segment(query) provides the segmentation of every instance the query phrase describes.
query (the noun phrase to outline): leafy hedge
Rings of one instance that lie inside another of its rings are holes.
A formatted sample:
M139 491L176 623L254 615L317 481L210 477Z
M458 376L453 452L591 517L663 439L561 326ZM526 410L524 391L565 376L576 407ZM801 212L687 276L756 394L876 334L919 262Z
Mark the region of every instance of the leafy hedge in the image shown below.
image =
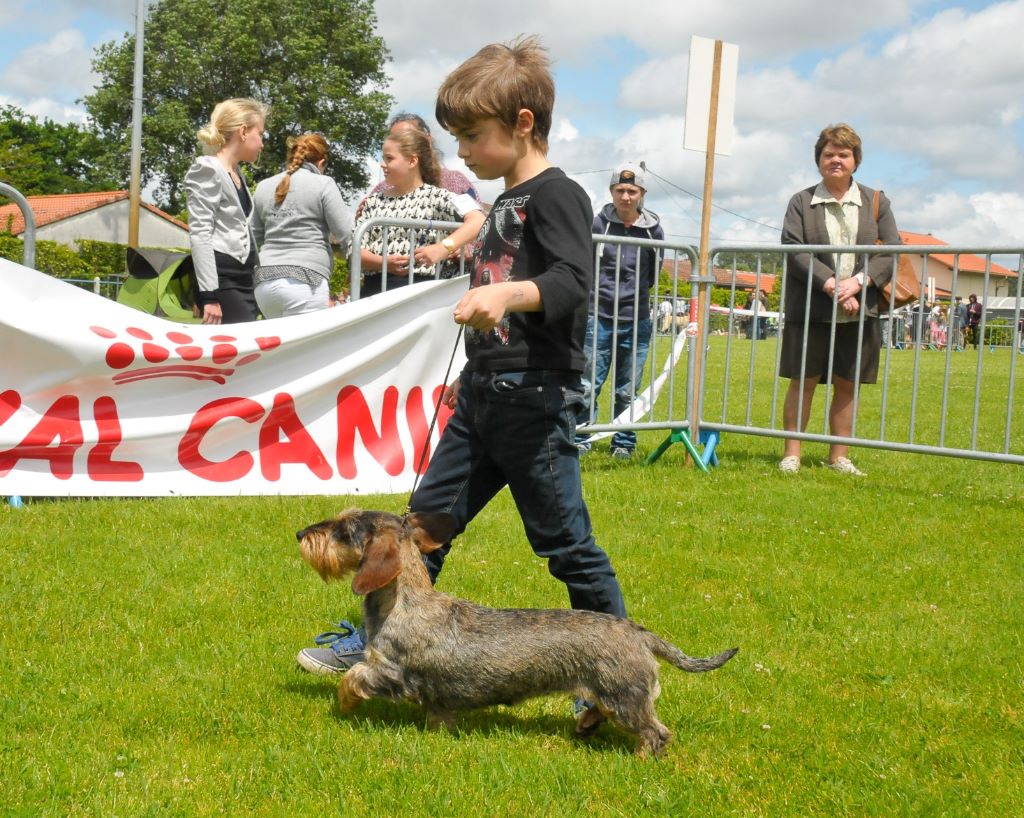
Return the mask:
M106 272L93 271L77 251L57 242L48 240L38 240L35 245L36 253L35 268L59 278L82 278L97 275L105 276ZM8 234L0 236L0 256L22 264L24 255L24 247L21 239ZM121 270L124 266L122 259Z

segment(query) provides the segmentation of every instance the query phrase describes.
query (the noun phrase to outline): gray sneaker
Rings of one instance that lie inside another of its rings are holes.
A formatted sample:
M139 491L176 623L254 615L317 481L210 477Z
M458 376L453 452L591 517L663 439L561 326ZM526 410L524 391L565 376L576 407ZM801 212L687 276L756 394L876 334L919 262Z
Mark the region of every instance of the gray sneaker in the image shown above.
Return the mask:
M365 660L365 632L363 628L357 628L348 621L343 620L337 624L338 630L326 632L316 637L314 641L318 645L326 647L306 648L297 653L297 662L305 671L320 675L331 675L343 673L354 665Z
M611 454L612 458L618 460L628 460L632 458L633 454L633 450L625 447L616 447L612 449Z

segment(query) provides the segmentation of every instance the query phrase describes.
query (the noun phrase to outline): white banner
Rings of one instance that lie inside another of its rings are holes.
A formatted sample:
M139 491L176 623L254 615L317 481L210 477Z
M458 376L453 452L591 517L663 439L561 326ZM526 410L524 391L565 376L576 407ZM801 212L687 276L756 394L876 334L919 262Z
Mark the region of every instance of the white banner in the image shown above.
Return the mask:
M467 286L465 278L402 287L375 297L305 315L251 323L214 326L173 323L124 306L0 258L0 496L117 496L404 493L410 491L458 332L451 311ZM423 468L450 413L443 408ZM460 344L451 373L456 376L466 360Z

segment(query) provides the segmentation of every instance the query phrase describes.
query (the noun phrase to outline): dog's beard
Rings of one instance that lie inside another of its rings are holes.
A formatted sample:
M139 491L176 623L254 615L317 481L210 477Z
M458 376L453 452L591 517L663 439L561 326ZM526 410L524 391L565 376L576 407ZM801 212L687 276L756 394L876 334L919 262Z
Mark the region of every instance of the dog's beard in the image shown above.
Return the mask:
M315 530L306 534L301 541L300 546L301 555L308 564L315 569L324 581L339 579L354 569L355 564L348 564L327 530Z

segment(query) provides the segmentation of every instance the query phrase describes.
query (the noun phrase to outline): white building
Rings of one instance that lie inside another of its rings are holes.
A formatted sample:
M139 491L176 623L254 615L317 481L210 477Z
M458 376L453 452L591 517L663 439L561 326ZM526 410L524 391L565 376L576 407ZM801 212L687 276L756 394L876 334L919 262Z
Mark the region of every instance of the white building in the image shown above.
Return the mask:
M26 197L36 220L36 240L49 240L73 247L81 238L128 245L129 210L129 193L125 191L30 196ZM148 203L141 201L139 215L139 246L189 250L188 225ZM0 232L23 236L25 228L24 219L18 204L11 203L0 206Z

